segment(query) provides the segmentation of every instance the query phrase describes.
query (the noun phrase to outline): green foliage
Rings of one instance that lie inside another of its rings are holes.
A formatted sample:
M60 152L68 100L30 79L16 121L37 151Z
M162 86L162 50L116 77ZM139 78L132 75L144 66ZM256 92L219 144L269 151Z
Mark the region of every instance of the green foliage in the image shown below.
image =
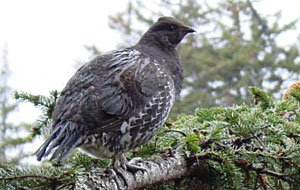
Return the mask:
M290 91L290 96L291 96L298 100L299 102L300 100L300 91L296 89L292 89L291 93Z
M15 92L15 99L19 100L23 102L29 102L38 107L42 110L42 114L35 124L33 128L32 126L32 131L31 136L33 139L36 135L40 135L45 127L45 126L49 126L51 123L52 112L54 108L57 99L59 95L58 91L55 90L50 92L50 96L48 97L41 95L34 95L23 92Z
M249 91L253 96L254 102L255 104L259 104L259 106L260 106L264 109L265 109L271 106L273 102L271 100L267 93L262 90L257 88L253 86L251 86L250 88L249 86Z
M82 171L87 172L91 169L95 167L105 168L108 167L109 163L109 160L101 160L92 158L89 156L85 154L78 152L77 151L73 157L72 155L68 161L67 161L70 165L71 163L72 168L76 169L76 172Z
M74 189L74 183L72 183L74 180L74 171L68 170L62 170L66 168L44 166L40 167L29 167L27 168L23 167L19 167L12 165L0 165L0 189L28 189L28 187L34 187L37 189Z
M79 172L88 172L91 168L97 167L106 168L108 165L108 161L104 161L93 159L85 154L77 153L70 157L64 165L57 163L52 163L52 166L38 166L22 167L14 165L0 165L0 189L26 189L30 188L41 189L62 189L66 190L70 189L74 189L75 185L75 181L76 177Z

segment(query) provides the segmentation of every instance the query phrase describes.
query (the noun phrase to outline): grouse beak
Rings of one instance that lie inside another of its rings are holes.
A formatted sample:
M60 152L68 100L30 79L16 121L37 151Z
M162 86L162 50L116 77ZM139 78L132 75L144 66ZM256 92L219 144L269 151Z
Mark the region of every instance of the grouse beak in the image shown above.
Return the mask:
M194 29L190 27L186 27L185 30L186 33L193 33L197 31L195 30Z

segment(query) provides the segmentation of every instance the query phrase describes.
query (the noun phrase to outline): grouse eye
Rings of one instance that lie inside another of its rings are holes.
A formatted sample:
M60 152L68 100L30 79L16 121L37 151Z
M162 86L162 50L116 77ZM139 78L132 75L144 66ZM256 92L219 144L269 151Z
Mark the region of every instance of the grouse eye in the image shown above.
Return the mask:
M169 27L169 31L173 31L176 27L174 25L170 25Z

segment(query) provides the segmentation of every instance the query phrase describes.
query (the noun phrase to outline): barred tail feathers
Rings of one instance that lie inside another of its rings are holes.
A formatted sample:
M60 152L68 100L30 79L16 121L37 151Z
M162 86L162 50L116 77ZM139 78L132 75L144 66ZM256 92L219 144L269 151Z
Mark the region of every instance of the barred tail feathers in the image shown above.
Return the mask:
M37 158L38 161L42 160L43 157L47 157L52 151L52 150L56 148L56 149L52 156L49 160L53 160L57 158L59 159L59 161L63 160L81 141L85 134L83 129L84 128L72 122L69 121L61 125L60 123L56 125L54 130L53 130L48 138L40 147L36 152Z

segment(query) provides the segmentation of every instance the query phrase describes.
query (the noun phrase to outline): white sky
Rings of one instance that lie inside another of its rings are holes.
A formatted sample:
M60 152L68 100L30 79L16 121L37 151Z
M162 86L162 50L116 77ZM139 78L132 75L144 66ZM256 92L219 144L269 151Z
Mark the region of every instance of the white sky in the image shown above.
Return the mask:
M8 44L9 59L10 67L13 72L11 83L14 88L35 93L46 93L52 89L62 88L74 70L72 66L76 60L80 60L87 61L87 50L82 46L87 45L95 44L101 49L106 50L110 50L114 48L118 38L117 32L113 32L109 29L107 16L121 10L126 1L109 1L89 0L84 1L72 0L53 0L49 1L41 0L5 0L0 2L0 47L4 47L4 43Z
M0 56L2 57L3 49L7 43L8 51L8 60L10 69L12 73L9 84L13 89L25 91L34 94L42 94L47 95L49 91L56 89L61 90L75 71L74 66L77 61L88 62L88 53L83 45L94 45L103 51L107 51L115 49L118 42L120 42L120 36L116 31L112 31L108 25L108 15L112 15L125 9L127 0L111 0L107 1L93 0L11 0L0 0ZM299 7L300 1L294 0L264 0L254 6L262 13L266 15L281 9L283 17L283 22L290 21L300 16ZM36 118L39 112L33 109L28 105L23 105L14 119L20 121L33 122ZM281 44L288 45L297 42L297 36L300 32L300 24L297 30L280 39Z

